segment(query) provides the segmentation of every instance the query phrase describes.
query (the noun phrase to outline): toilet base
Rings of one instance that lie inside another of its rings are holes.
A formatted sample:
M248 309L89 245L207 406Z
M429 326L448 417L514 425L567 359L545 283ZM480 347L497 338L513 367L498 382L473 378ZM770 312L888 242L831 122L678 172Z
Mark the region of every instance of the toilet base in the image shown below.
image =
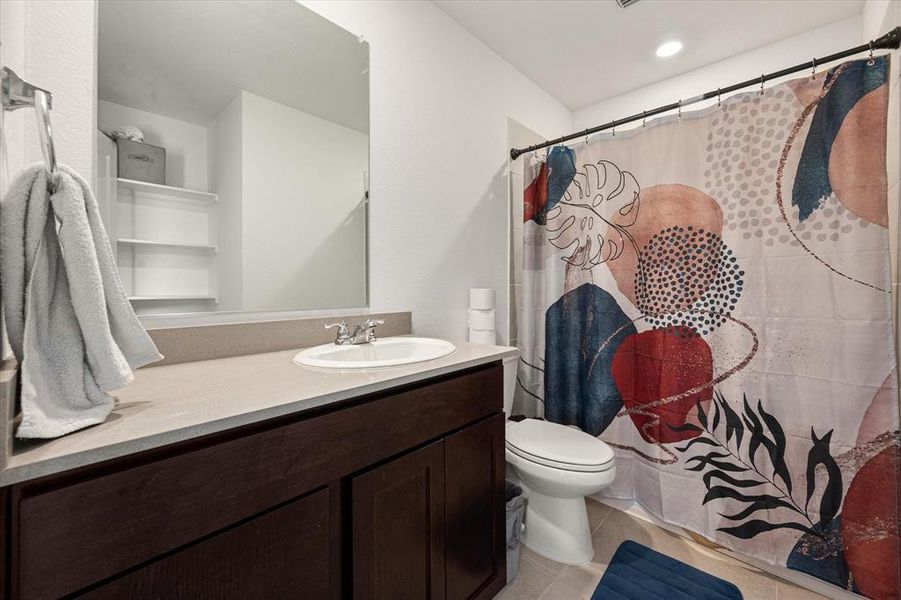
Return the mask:
M562 563L572 565L586 564L592 560L594 553L586 506L584 497L572 498L551 497L537 492L520 480L527 500L523 543L529 548L543 557Z

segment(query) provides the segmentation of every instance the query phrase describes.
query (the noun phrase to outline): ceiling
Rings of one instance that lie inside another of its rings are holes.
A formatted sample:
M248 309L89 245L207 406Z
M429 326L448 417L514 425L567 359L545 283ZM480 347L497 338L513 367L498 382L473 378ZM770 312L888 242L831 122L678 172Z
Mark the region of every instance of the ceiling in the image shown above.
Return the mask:
M259 2L254 0L220 1L141 0L128 2L105 0L100 3L99 67L98 72L100 99L205 126L211 122L241 89L363 132L369 130L368 44L360 43L355 36L292 0Z
M624 10L613 0L489 0L485 1L433 0L439 7L476 37L556 98L574 110L814 28L861 13L865 0L643 0ZM657 45L672 38L684 42L683 52L664 61L654 56Z

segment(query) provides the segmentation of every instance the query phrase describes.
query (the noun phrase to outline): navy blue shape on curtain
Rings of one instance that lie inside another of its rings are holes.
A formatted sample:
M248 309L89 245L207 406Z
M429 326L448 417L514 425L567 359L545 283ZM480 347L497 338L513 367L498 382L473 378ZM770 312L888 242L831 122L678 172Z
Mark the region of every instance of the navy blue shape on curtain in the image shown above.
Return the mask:
M829 91L816 107L801 156L792 193L792 204L799 208L799 220L803 221L811 215L832 192L828 169L833 144L846 117L857 103L866 95L887 82L888 66L886 56L874 58L874 65L867 65L867 59L852 62L840 73ZM834 76L834 70L827 75L826 82L830 81Z
M548 170L547 191L547 200L544 206L534 215L533 220L540 225L546 225L547 213L559 203L575 176L575 152L568 147L556 146L550 152L546 162Z
M578 425L583 431L596 436L605 430L624 404L611 374L611 364L614 353L623 340L636 332L635 327L608 292L593 284L587 283L566 293L547 310L545 317L546 336L545 349L545 418L553 422Z
M815 533L805 533L797 542L787 559L786 566L791 569L803 572L848 590L848 584L852 582L852 591L860 592L851 580L850 571L845 559L843 550L844 544L841 534L841 515L824 524L818 523L814 528Z

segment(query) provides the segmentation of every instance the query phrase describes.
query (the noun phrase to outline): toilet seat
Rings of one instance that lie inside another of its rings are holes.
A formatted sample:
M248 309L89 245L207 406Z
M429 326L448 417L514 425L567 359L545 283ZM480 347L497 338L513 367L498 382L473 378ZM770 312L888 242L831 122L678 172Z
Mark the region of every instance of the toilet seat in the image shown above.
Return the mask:
M517 423L509 422L506 431L506 448L514 454L527 461L553 468L569 471L588 472L601 472L614 467L614 450L604 442L579 430L559 424L537 419L526 419Z

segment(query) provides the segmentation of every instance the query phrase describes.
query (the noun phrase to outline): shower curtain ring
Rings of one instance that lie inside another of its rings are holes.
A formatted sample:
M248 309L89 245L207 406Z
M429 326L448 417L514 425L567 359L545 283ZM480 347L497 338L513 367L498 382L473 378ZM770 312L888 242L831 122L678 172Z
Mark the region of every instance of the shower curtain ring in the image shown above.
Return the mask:
M719 88L717 88L717 107L721 107L721 89Z
M616 126L616 122L614 119L612 122L612 136L614 136L615 138L616 132L615 130Z
M871 40L869 43L869 55L867 63L867 65L871 66L875 64L874 53L874 42Z
M680 119L682 118L682 99L679 99L678 102L678 111L677 118Z
M817 68L816 58L812 58L812 69L810 78L813 80L816 78L816 66Z
M759 95L762 96L765 94L764 90L765 74L761 74L760 81L760 86Z
M642 127L646 127L646 110L643 110L642 113L643 114L642 121Z
M585 133L585 136L584 143L587 147L589 144L590 134L588 129L586 129L584 133Z

